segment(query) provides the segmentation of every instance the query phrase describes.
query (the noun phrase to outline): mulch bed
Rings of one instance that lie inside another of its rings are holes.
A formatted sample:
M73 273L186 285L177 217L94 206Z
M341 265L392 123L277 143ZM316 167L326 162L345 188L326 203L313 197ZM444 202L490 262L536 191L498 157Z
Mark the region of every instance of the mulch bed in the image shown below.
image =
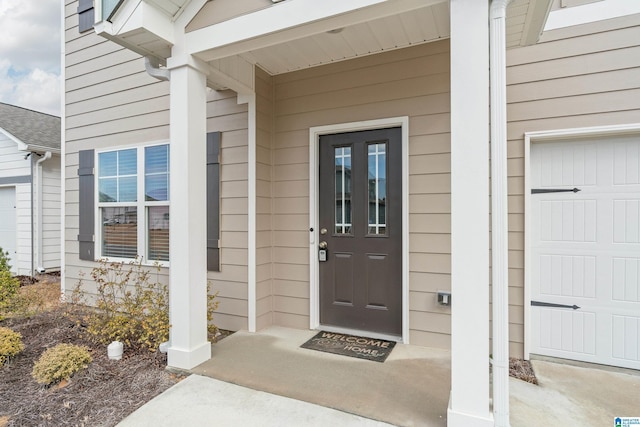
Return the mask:
M538 383L535 373L530 362L526 360L515 358L509 358L509 376L537 385Z
M106 347L94 344L83 333L83 328L65 315L60 307L26 319L7 319L0 322L0 326L8 327L22 334L25 350L0 368L0 426L113 426L151 399L178 382L181 378L165 370L166 355L143 350L135 352L126 349L121 361L108 360ZM59 343L71 343L89 347L93 361L88 368L75 374L66 385L46 387L37 383L31 376L34 363L46 349Z

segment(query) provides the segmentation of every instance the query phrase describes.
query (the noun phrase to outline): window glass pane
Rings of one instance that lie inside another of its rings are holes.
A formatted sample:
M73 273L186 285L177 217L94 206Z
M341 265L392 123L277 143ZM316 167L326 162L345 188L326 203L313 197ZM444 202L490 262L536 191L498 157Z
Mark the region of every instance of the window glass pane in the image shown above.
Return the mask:
M99 177L112 177L117 175L117 152L110 152L106 153L100 153L98 157L98 163Z
M99 178L99 202L113 202L117 201L117 178Z
M386 234L386 228L386 144L370 144L368 148L368 234Z
M336 195L335 224L335 234L351 234L351 228L351 147L340 147L335 149L335 180L336 186L335 191Z
M165 173L160 175L156 175L146 176L145 180L145 184L146 192L145 199L148 201L164 201L168 200L168 177Z
M149 260L165 261L169 261L169 206L154 206L148 208L148 215L147 219L148 227L148 246L147 251Z
M137 254L137 211L136 207L101 207L102 233L102 250L101 255L105 257L130 258L135 258Z
M169 145L162 145L164 146L149 147L145 149L145 200L150 201L164 201L169 200Z
M130 149L118 151L118 175L135 175L137 172L137 149Z
M163 145L159 146L149 147L145 148L145 172L149 174L161 172L168 173L169 165L169 145Z
M119 178L118 183L118 202L133 202L137 201L137 180L135 176L131 177L123 177Z

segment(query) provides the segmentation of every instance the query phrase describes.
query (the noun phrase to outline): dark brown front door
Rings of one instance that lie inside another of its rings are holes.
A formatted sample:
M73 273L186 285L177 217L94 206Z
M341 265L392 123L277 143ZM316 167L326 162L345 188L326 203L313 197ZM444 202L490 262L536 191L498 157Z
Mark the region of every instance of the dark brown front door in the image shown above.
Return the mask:
M401 128L391 128L320 136L319 204L320 250L326 241L326 261L319 262L320 292L320 324L401 336L402 328L402 157Z

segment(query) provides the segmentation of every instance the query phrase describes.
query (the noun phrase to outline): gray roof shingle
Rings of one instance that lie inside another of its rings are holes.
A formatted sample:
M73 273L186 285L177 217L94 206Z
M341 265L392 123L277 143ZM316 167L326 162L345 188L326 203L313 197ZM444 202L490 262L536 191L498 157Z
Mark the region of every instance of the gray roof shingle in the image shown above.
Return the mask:
M3 103L0 103L0 127L30 147L28 148L35 151L46 151L48 148L59 152L61 145L61 119L58 117Z

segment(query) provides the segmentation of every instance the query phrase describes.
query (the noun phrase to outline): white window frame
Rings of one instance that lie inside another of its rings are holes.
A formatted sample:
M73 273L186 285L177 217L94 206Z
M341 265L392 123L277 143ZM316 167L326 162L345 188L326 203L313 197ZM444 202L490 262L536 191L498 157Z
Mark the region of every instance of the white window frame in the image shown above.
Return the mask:
M150 147L166 145L170 147L170 142L166 140L140 144L119 146L115 148L96 150L94 162L95 166L94 180L95 208L94 213L95 231L96 258L112 262L121 262L126 263L135 260L131 258L112 257L102 256L103 228L101 207L124 207L135 206L137 210L137 241L138 255L141 259L143 265L158 265L162 267L169 267L171 261L149 260L147 256L148 244L147 222L148 222L147 208L155 206L170 206L170 187L168 201L145 201L145 149ZM136 171L137 197L137 202L99 202L99 158L100 154L122 151L136 148L137 167Z

